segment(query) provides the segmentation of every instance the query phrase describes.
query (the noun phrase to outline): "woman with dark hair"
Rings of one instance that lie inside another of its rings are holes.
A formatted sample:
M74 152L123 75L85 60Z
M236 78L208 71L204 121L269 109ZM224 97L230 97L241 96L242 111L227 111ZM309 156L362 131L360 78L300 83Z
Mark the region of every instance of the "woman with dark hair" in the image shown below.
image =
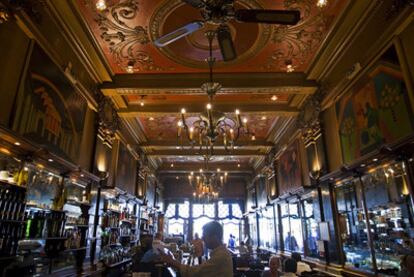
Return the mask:
M295 260L291 258L290 258L286 260L285 259L284 266L284 272L282 276L280 277L294 277L298 276L296 274L297 268L297 264Z

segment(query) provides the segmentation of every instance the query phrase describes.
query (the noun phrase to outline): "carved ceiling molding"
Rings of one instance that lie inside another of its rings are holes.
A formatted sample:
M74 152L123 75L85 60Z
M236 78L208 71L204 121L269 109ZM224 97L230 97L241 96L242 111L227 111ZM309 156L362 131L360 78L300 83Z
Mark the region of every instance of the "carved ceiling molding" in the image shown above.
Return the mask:
M294 68L301 66L308 62L308 57L312 55L320 45L320 44L324 37L326 32L330 28L329 24L332 20L321 12L314 14L313 10L315 9L315 1L309 0L284 0L284 7L289 10L300 9L302 14L302 19L296 26L275 25L273 28L271 42L278 46L276 50L267 58L267 62L263 65L263 69L272 70L286 71L286 64L292 64Z
M169 14L180 6L186 4L181 0L165 0L159 4L157 9L154 13L150 20L150 32L151 40L154 41L163 35L163 28L165 20ZM227 66L241 63L253 57L261 51L268 43L271 37L272 31L271 25L267 24L258 24L259 29L257 39L251 48L238 56L234 61L228 61L224 63L223 61L217 61L215 64L216 67ZM204 60L196 60L188 59L188 57L181 56L176 53L167 47L159 48L157 49L170 59L184 66L196 68L208 68L208 66ZM239 0L238 4L250 9L263 9L263 6L257 0ZM231 22L228 26L232 27Z
M0 2L0 24L2 24L8 21L10 17L10 13L8 9Z
M148 34L147 28L142 26L130 26L126 23L132 20L139 15L139 2L136 0L122 0L110 6L105 10L100 12L96 10L93 0L85 0L85 5L94 10L96 16L95 21L99 28L99 34L108 46L111 54L118 66L127 72L131 70L137 72L144 70L159 71L165 70L156 64L151 54L140 49L140 45L145 45L150 42Z
M23 11L25 13L36 23L40 23L42 19L42 16L40 12L41 7L45 7L45 0L5 0L0 3L0 24L8 21L12 14Z

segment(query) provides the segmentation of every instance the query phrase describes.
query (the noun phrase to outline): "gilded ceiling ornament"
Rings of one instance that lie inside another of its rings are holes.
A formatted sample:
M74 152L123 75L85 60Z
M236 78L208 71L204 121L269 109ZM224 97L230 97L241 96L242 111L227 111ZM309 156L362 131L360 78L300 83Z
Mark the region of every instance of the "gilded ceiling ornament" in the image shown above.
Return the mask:
M128 23L138 16L139 8L139 4L137 0L122 0L119 2L110 6L105 10L101 12L96 11L97 13L96 21L99 27L100 33L100 37L108 44L110 52L113 56L117 64L128 73L145 70L158 71L162 71L163 69L155 64L153 59L150 54L142 50L140 46L150 43L147 28L142 26L135 26L131 27Z
M0 24L4 23L8 21L10 16L8 11L0 2Z
M263 65L263 69L268 70L286 71L287 62L295 67L301 66L308 62L308 59L320 45L329 26L330 19L321 12L316 10L314 1L310 0L284 0L284 8L291 10L301 10L302 18L298 24L293 26L277 25L273 26L273 31L271 40L276 46L276 48L268 58L266 63Z

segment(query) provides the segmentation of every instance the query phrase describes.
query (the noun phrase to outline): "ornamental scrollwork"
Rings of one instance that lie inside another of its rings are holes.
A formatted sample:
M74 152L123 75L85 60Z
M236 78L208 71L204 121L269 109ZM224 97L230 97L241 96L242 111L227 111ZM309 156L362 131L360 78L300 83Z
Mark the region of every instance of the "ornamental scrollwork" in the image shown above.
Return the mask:
M114 58L116 64L126 72L131 73L141 71L162 71L163 69L155 64L153 59L150 54L142 50L141 46L149 43L150 41L147 28L142 26L131 26L131 22L138 16L139 10L139 4L137 0L122 0L117 3L109 6L104 11L96 11L96 16L95 21L99 28L101 38L108 46L111 54ZM93 7L90 2L88 7Z
M290 10L301 10L302 20L296 25L292 26L280 25L274 25L271 40L277 47L268 58L266 63L263 65L263 69L270 70L278 70L282 71L286 70L286 65L291 64L295 68L303 65L308 62L308 59L319 46L322 40L331 20L321 12L314 13L315 6L314 1L308 0L284 0L284 8Z

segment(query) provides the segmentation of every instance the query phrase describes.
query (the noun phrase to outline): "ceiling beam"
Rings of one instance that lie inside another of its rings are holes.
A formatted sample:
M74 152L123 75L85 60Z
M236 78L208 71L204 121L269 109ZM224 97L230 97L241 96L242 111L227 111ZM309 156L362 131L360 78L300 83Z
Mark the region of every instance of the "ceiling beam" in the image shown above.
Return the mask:
M200 168L204 168L204 163L198 163L178 162L174 163L174 167L171 167L169 163L164 163L156 170L157 174L187 174L191 172L197 173ZM215 169L220 168L221 172L235 173L244 174L253 174L254 170L252 167L242 162L238 168L237 163L220 163L210 163L209 166L212 170L217 170Z
M201 155L198 150L199 149L187 149L179 150L173 149L175 150L157 150L147 151L145 154L148 156L156 156L160 157L177 156L202 156L202 152ZM223 149L217 149L215 150L214 151L214 156L243 156L247 157L256 156L264 156L267 154L259 149L254 150L246 149L238 149L231 152L229 152Z
M144 106L136 105L125 108L118 109L118 115L121 117L135 117L143 115L147 116L151 114L169 114L180 113L181 109L185 108L188 113L198 113L206 111L205 103L193 103L186 105L171 104L153 105L149 104ZM234 113L236 108L240 110L241 114L257 113L264 114L272 114L282 116L296 116L299 112L298 108L291 107L285 104L259 104L237 103L223 104L225 103L218 103L213 105L213 110L228 113Z
M188 94L190 89L194 93L205 93L200 90L201 84L205 83L209 78L207 73L183 73L179 74L124 74L114 76L113 82L105 82L101 87L102 92L106 95L121 94L156 94L175 91ZM253 90L257 93L281 93L304 94L313 94L318 85L316 81L307 79L306 74L302 73L283 73L273 72L271 73L214 73L214 81L219 83L223 86L222 93L234 91L238 93L242 91L247 93Z
M151 141L142 143L137 146L141 147L145 147L164 148L174 148L183 146L185 148L190 148L191 146L187 141L181 145L177 144L177 140L173 140L175 141ZM258 140L252 141L253 140L250 140L246 141L238 141L235 146L242 147L271 147L275 145L271 142L266 141L262 140ZM223 141L219 140L215 142L214 147L217 147L224 148L224 146Z

